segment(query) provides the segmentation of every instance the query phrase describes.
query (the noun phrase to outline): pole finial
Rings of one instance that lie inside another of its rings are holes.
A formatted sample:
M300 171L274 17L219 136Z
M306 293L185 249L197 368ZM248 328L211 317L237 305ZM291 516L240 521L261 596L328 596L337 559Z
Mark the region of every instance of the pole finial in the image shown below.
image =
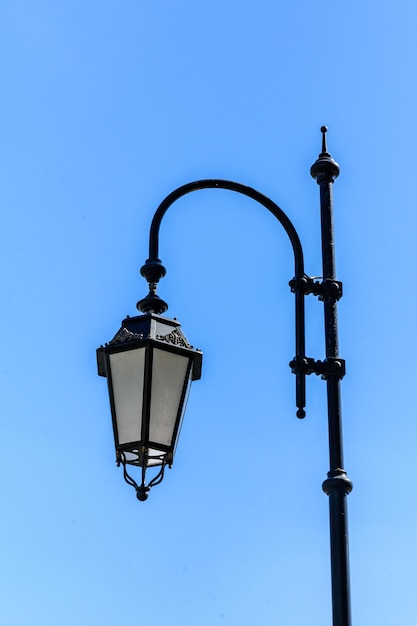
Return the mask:
M340 170L339 166L332 158L330 154L327 150L327 138L326 134L328 130L327 126L322 125L320 130L322 134L322 151L310 170L311 176L319 183L325 180L328 180L333 183L339 174Z

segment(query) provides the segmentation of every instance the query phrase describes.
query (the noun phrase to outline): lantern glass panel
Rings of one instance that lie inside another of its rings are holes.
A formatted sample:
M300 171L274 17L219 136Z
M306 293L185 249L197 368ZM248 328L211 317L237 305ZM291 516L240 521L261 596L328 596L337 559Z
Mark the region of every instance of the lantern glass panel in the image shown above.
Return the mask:
M179 413L180 403L183 398L184 389L188 382L189 357L159 349L154 349L153 356L153 369L151 399L150 440L165 445L171 446Z
M109 354L114 401L114 405L117 425L118 439L119 444L123 444L141 440L143 396L144 373L145 367L145 348L140 348L117 353Z
M161 451L149 447L148 452L147 463L147 467L159 466L162 464Z

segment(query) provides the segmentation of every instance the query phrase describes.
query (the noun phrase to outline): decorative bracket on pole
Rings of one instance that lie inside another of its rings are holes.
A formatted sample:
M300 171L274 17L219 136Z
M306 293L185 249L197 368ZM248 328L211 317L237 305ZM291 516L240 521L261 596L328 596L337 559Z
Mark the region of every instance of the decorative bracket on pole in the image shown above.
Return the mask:
M318 299L322 301L330 299L337 301L343 296L343 289L342 282L328 278L321 281L321 282L309 276L304 276L299 278L295 277L288 283L293 293L300 291L305 295L309 295L311 294L318 297Z
M345 376L346 371L345 364L345 360L340 358L332 358L330 357L322 361L307 357L296 358L296 357L289 364L293 373L297 374L301 373L307 375L313 374L320 375L323 380L327 380L331 377L334 377L340 380Z

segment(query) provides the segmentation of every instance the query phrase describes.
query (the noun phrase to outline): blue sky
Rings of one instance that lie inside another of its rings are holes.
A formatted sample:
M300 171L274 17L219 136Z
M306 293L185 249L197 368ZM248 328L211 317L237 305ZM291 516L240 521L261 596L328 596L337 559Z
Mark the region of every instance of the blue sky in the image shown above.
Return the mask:
M147 292L138 270L147 256L148 227L156 206L173 188L198 178L225 177L254 187L277 202L294 222L303 243L308 274L320 275L319 196L308 170L320 151L320 125L328 124L329 150L342 167L334 189L338 278L345 284L339 308L341 356L347 361L347 375L342 384L346 468L355 486L349 500L353 624L416 625L417 508L412 487L416 477L416 390L415 185L417 162L415 4L379 2L239 2L233 0L158 2L94 0L21 0L0 6L0 61L3 93L0 103L1 290L2 482L0 616L7 626L113 626L123 621L182 626L331 623L327 500L320 488L328 469L325 386L318 378L308 380L307 419L295 419L294 381L287 364L293 356L293 297L287 285L293 274L291 250L283 232L268 212L246 199L223 191L199 192L177 203L163 222L160 255L169 272L158 290L191 342L204 351L203 378L193 385L174 467L141 505L115 465L106 383L96 374L95 349L113 336L126 314L135 315L135 302ZM309 357L324 358L322 308L313 298L307 306L307 345Z

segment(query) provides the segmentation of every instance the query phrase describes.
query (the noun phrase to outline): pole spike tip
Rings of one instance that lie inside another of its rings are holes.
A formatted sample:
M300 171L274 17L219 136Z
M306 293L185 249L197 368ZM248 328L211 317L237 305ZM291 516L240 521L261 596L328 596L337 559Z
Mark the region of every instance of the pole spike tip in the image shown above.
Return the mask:
M328 127L324 125L320 128L322 135L322 154L328 154L327 149L327 141L326 134L328 130Z

